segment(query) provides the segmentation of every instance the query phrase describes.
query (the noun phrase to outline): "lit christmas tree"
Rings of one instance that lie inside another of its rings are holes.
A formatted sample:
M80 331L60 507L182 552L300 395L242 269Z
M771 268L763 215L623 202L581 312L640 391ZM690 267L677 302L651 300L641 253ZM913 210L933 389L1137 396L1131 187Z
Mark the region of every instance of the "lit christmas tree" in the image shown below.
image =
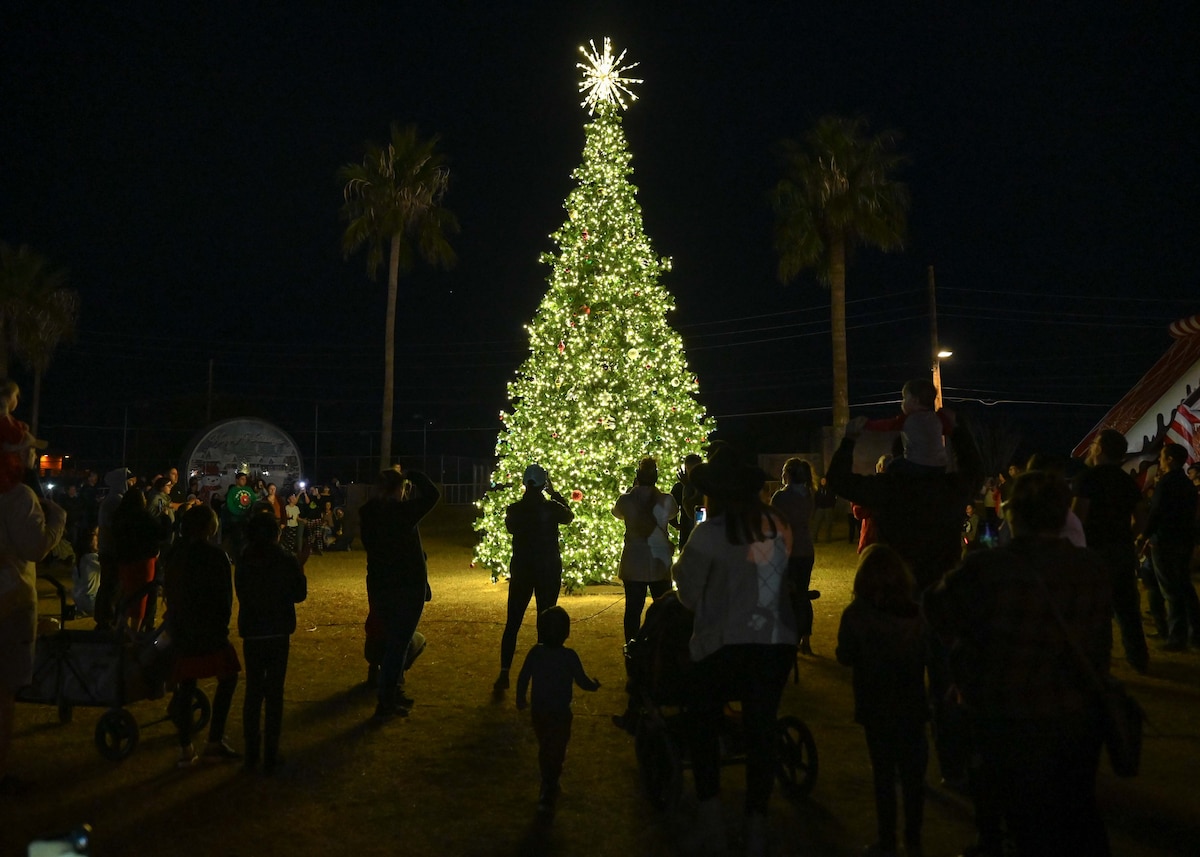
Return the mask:
M555 488L568 498L576 519L561 530L565 585L570 589L615 577L623 538L623 524L610 513L617 496L630 486L638 460L646 455L658 459L663 490L669 490L676 466L687 453L698 452L714 426L696 399L698 380L688 369L681 338L665 321L675 302L658 280L670 267L670 259L656 257L643 230L620 113L634 96L627 86L642 81L621 76L634 66L620 67L625 53L614 59L606 37L603 53L584 51L583 105L594 119L587 125L583 161L571 176L579 183L564 202L569 217L551 238L560 249L541 258L552 267L548 291L528 329L531 353L508 386L510 410L501 414L504 425L497 442L498 467L475 526L481 534L475 560L491 570L494 579L507 573L512 541L504 526L506 506L521 498L524 467L535 462L545 467Z

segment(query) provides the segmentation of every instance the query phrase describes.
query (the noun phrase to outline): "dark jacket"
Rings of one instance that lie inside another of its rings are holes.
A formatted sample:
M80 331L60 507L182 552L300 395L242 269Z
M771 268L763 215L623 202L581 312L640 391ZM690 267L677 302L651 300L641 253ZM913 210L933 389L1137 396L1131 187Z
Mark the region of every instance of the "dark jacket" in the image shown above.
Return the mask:
M574 517L565 500L556 492L548 500L540 490L527 489L522 498L507 507L505 521L507 530L512 536L512 558L509 571L514 579L529 581L561 576L562 568L558 526L570 523Z
M126 491L130 472L126 467L111 470L105 475L103 481L108 490L98 505L97 516L99 553L103 555L112 554L115 549L113 541L113 517Z
M827 474L828 485L838 495L870 509L877 528L878 541L894 548L911 567L919 592L935 584L959 561L962 551L962 524L967 503L972 501L982 479L982 467L977 449L965 428L957 425L950 437L958 469L952 472L923 474L902 472L865 475L852 473L854 440L846 437L833 456Z
M704 504L704 497L702 493L688 482L680 481L675 483L670 492L677 504L679 510L676 520L676 525L679 532L679 548L682 549L695 526L696 509Z
M175 652L184 656L210 654L228 645L229 627L233 602L232 570L229 558L221 549L204 540L187 540L176 543L165 558L163 575L164 591L167 602L166 624Z
M1191 545L1194 540L1194 532L1197 503L1197 490L1181 468L1164 473L1158 481L1154 489L1143 534L1151 540L1152 544Z
M171 532L171 522L167 520L165 525L143 508L127 508L123 510L119 508L114 515L112 527L112 548L117 561L123 563L131 563L145 560L158 555L161 545Z
M929 627L951 645L951 668L967 704L981 717L1016 720L1051 720L1095 709L1096 694L1054 612L1054 603L1073 638L1100 677L1108 674L1111 643L1111 577L1098 554L1088 549L1074 547L1064 538L1018 537L1005 547L973 552L937 586L925 594L923 605Z
M855 598L843 613L838 633L836 656L840 663L853 667L856 722L867 724L888 720L925 721L928 717L928 704L925 689L926 639L923 620L914 602L894 612L886 611L861 598Z
M372 602L418 584L427 584L427 566L418 527L420 520L433 509L440 497L438 489L424 473L409 471L404 474L412 483L413 489L410 498L404 501L387 498L373 498L361 507L359 512L360 536L367 553L367 581L368 595Z
M239 604L238 629L240 636L244 638L283 636L292 634L296 627L295 604L304 601L307 595L307 580L297 557L276 544L251 544L245 548L235 571L234 582Z

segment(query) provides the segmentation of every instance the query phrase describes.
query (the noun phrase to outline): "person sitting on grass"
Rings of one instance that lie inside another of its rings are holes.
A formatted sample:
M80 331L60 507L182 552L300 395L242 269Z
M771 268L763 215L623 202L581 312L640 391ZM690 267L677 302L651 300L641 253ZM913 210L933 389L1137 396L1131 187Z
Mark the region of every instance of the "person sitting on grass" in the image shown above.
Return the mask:
M90 526L75 548L77 561L72 574L72 596L76 609L76 617L88 617L95 611L95 602L100 582L100 567L98 553L98 529Z
M290 636L296 629L295 605L307 598L307 581L298 558L279 545L280 525L273 511L263 511L253 515L246 528L247 546L236 568L234 581L239 603L238 630L242 638L246 672L246 684L243 711L245 767L251 769L258 765L261 747L264 773L271 774L282 761L278 754L283 712L283 696L290 646ZM260 734L260 714L265 704L265 722Z
M539 813L552 814L560 788L559 783L571 730L573 685L588 691L597 691L601 686L598 680L588 677L576 652L564 645L570 633L570 617L564 609L556 605L539 614L537 624L539 642L529 652L518 675L516 705L519 711L526 709L526 690L532 682L530 710L533 726L539 745L539 764L541 776L541 788L538 805Z
M334 508L332 514L332 521L329 537L326 542L326 552L346 552L352 549L353 535L346 529L345 513L342 508Z

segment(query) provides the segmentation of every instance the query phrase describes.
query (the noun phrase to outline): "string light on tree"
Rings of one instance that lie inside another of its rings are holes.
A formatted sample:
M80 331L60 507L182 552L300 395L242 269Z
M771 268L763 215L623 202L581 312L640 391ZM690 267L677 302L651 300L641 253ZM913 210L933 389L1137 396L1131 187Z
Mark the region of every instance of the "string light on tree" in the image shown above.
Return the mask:
M508 573L512 541L504 526L505 507L522 496L521 473L531 461L545 466L556 489L569 499L575 521L560 529L565 582L569 589L615 577L624 527L610 512L617 496L630 485L638 459L648 455L658 459L665 483L686 454L699 451L714 427L697 400L699 382L688 367L681 337L666 321L675 303L659 280L671 268L669 258L656 256L645 234L621 119L629 84L642 82L625 76L624 51L614 61L610 41L605 38L603 55L592 48L580 88L589 114L582 162L571 175L577 184L563 203L568 216L551 238L557 249L540 257L550 268L549 287L531 323L526 325L531 351L508 386L509 408L502 413L497 446L498 465L490 489L479 505L477 560L496 579Z

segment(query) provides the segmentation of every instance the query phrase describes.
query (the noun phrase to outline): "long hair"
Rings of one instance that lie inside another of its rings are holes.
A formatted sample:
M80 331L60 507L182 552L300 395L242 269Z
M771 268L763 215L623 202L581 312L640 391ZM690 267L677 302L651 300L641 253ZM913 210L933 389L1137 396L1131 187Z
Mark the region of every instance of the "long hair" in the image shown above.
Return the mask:
M902 557L892 548L885 544L878 543L868 546L861 556L853 586L853 592L856 599L861 598L886 612L898 614L910 613L915 607L912 597L914 582L911 572Z
M748 544L773 538L786 524L779 512L763 501L760 492L762 483L755 486L749 483L742 487L709 495L713 508L724 515L726 540L731 544ZM764 532L764 517L769 521L769 532Z
M145 495L141 490L135 487L126 491L120 500L114 514L114 522L118 520L128 520L134 518L145 511L147 507Z
M789 486L796 485L806 487L811 491L814 487L813 473L809 462L800 458L795 457L787 459L783 467L783 473L786 477Z

